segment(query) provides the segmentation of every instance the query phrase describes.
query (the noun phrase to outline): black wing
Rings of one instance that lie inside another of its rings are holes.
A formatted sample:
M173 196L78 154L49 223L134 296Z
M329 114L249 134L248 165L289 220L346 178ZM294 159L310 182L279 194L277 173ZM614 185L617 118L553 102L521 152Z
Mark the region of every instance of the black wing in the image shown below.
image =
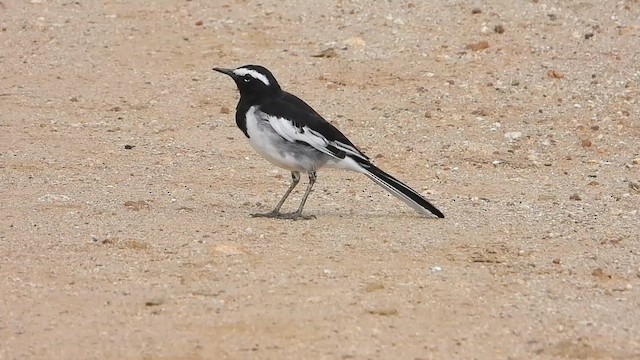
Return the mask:
M272 99L260 105L260 110L268 115L291 121L292 125L302 131L305 127L328 140L327 149L337 157L344 158L345 153L352 153L366 161L370 159L365 155L342 133L337 128L327 121L310 106L298 97L289 93L283 91L281 96Z

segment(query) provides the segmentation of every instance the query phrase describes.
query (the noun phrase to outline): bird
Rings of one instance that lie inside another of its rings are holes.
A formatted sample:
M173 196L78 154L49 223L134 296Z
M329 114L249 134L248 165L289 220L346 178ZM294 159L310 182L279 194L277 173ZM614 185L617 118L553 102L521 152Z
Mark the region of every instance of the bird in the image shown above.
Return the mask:
M236 109L235 119L237 125L255 151L271 163L291 172L291 182L288 188L274 209L267 213L250 214L254 217L299 220L314 219L315 215L302 215L304 206L317 178L317 171L324 167L350 170L361 173L423 215L444 218L444 214L417 192L399 180L379 168L342 133L299 97L283 90L270 70L260 65L246 65L235 68L225 68L215 67L213 70L231 77L237 86L240 96ZM296 211L289 213L281 213L281 207L300 181L302 172L308 174L309 182Z

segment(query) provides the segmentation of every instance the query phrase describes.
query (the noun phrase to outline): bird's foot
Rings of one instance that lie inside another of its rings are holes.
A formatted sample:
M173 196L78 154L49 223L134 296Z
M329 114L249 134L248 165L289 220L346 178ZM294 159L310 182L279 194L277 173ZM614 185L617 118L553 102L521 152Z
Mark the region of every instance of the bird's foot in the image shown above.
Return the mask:
M278 211L273 211L266 213L255 213L250 215L253 217L263 217L276 219L293 220L307 220L316 219L316 215L304 215L300 213L296 212L288 213L282 213Z

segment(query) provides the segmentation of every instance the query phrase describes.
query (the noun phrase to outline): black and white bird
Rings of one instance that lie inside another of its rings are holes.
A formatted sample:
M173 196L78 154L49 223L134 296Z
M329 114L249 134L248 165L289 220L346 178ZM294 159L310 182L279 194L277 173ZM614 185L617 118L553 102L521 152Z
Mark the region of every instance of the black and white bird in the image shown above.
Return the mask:
M427 215L432 214L440 218L444 217L443 213L436 208L417 192L371 163L369 158L362 152L343 134L301 99L283 90L269 70L259 65L246 65L234 69L214 68L214 70L229 76L234 80L240 93L240 99L236 109L236 124L242 131L253 148L263 157L275 165L291 171L292 182L282 198L272 212L251 216L290 219L309 219L315 216L302 215L303 208L316 180L316 171L323 167L346 169L362 173L420 213ZM281 213L280 208L300 180L300 173L308 173L309 183L297 211L290 213Z

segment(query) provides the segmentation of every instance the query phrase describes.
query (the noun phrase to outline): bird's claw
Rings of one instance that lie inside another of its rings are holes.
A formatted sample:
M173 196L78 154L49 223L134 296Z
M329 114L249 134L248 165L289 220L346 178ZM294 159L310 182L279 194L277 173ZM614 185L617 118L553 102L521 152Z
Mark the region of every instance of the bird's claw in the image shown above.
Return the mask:
M296 212L288 213L283 213L276 211L272 211L267 213L255 213L250 215L253 217L261 217L277 219L290 220L307 220L316 219L316 215L304 215L300 213Z

